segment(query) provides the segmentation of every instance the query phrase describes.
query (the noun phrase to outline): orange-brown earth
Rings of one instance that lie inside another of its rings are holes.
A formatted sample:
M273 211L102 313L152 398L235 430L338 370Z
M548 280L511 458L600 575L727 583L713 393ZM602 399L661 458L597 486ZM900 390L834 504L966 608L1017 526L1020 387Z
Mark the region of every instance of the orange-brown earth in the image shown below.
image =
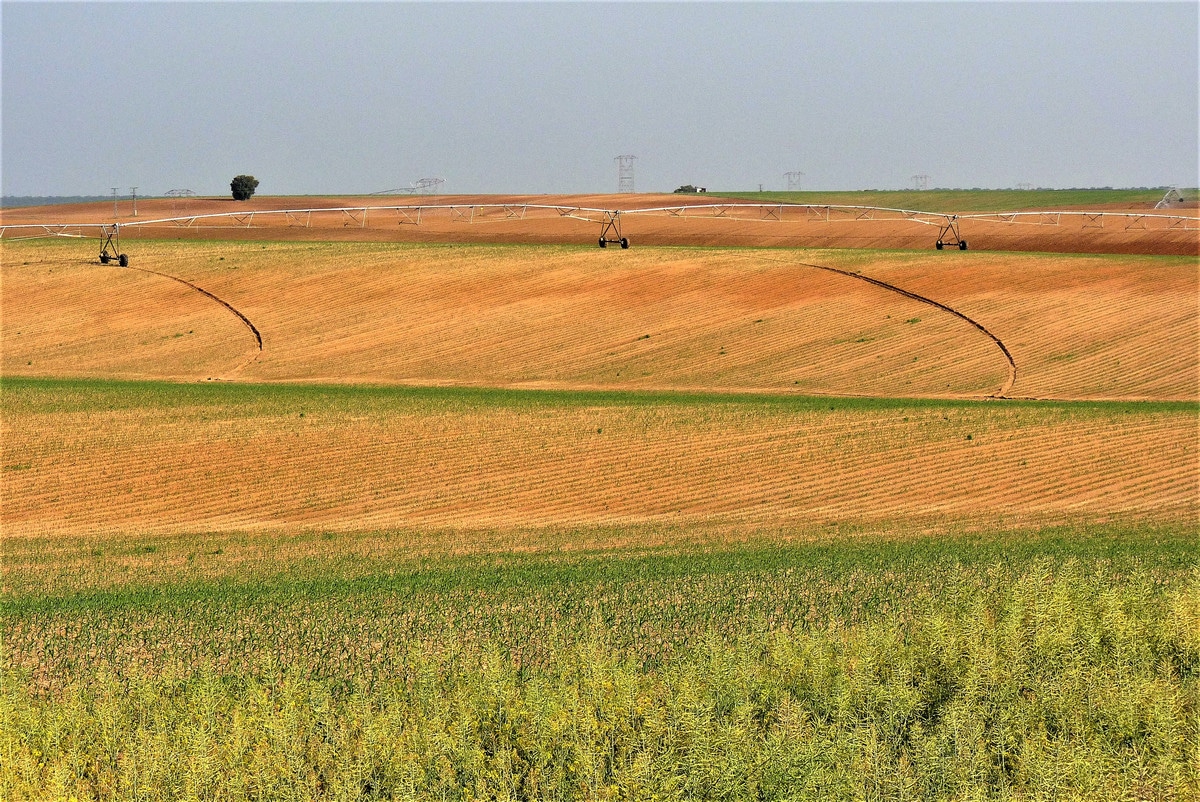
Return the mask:
M1187 399L1200 397L1200 346L1195 231L1086 231L1103 248L1185 256L1085 256L987 252L984 233L963 227L973 250L933 252L929 227L906 221L784 223L626 216L623 225L635 248L597 250L598 223L560 218L409 224L284 225L252 228L128 228L123 236L133 269L98 265L95 240L3 241L3 375L634 389L740 390L892 396L980 397L997 393L1065 399ZM1195 520L1200 473L1194 408L1127 415L993 403L947 408L797 409L749 402L660 404L610 400L587 406L413 405L385 413L336 409L237 414L204 407L61 411L29 408L4 394L4 534L43 537L200 531L453 527L461 530L674 521L683 527L810 524L828 520L1098 520L1116 515ZM892 252L747 248L653 248L647 244L798 245L806 240L777 229L823 225L824 243L919 249ZM1005 344L1016 365L1016 383L1000 346L967 319L848 273L859 273L956 310ZM1084 241L1056 227L1019 244L1063 251ZM613 196L541 200L608 208ZM104 218L102 205L72 210L79 222ZM230 201L195 201L186 214L230 207ZM216 298L242 313L263 339L261 351L248 325ZM530 249L517 242L587 243ZM245 207L278 208L278 199L262 198ZM644 206L680 200L638 196Z
M1124 517L1195 520L1199 477L1194 409L1135 414L1010 404L857 408L756 401L598 399L555 403L553 398L521 402L419 397L382 402L310 399L282 405L191 403L115 409L61 409L34 402L26 409L19 389L5 416L5 534L52 538L106 534L134 536L188 532L457 528L469 533L526 528L633 524L799 526L846 521L888 526L890 522L1038 523Z
M357 243L139 243L132 269L96 264L89 243L56 241L42 244L7 243L3 277L4 375L447 384L499 386L788 391L885 396L984 396L996 394L1067 399L1196 399L1200 394L1200 278L1188 258L1064 256L966 252L877 252L738 249L464 246ZM1016 363L1016 382L1009 388L1009 364L998 345L969 323L939 308L846 274L868 276L957 310L1000 338ZM264 339L261 352L250 329L224 306L165 275L185 279L228 303L248 318Z

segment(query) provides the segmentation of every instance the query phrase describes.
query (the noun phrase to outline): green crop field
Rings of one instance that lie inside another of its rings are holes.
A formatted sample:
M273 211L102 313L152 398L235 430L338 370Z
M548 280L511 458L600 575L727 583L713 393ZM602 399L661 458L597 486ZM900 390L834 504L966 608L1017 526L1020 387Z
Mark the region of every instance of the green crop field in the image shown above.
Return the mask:
M314 534L280 546L295 556L239 571L238 556L254 536L189 536L159 545L126 542L40 559L39 571L83 575L96 564L109 585L72 593L65 575L52 594L7 593L3 755L5 798L269 799L664 798L1057 798L1187 798L1197 792L1197 720L1200 715L1200 548L1192 528L1129 524L899 540L842 532L803 546L775 546L768 531L735 548L614 551L566 555L508 553L349 558L355 537ZM209 580L186 579L180 564L229 556L225 574ZM112 579L127 558L139 565L127 588ZM645 533L628 526L620 534L635 541Z

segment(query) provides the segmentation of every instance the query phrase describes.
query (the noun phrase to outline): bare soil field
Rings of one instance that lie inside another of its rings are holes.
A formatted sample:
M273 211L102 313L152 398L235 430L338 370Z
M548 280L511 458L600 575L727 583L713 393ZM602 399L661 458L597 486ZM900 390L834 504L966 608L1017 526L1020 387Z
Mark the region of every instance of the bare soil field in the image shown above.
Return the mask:
M665 522L684 526L811 525L829 521L871 522L1104 520L1112 516L1195 519L1200 472L1192 406L1127 411L1119 407L1080 408L1025 402L976 405L798 401L748 397L672 397L409 390L276 392L270 386L64 387L48 392L25 386L5 390L5 536L41 538L305 529L344 531L456 528L469 550L477 532L544 526L562 527Z
M760 249L542 247L365 243L140 242L131 269L96 264L90 241L7 242L3 270L3 373L7 376L75 376L185 380L219 379L573 388L726 390L916 397L1010 396L1047 398L1193 400L1200 396L1200 279L1192 259L1136 256L1061 256L968 252L791 251Z

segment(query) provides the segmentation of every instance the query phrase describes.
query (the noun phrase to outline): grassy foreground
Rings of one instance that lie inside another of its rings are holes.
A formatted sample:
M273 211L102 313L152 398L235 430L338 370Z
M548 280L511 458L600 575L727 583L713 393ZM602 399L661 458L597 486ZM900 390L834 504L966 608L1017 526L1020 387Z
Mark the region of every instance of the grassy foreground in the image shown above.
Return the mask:
M738 547L572 553L393 554L351 561L336 556L354 550L350 535L297 534L289 557L239 572L245 536L191 536L192 544L230 562L210 578L181 582L174 549L137 546L143 569L136 578L69 587L78 549L61 543L41 567L63 579L34 591L9 574L4 599L0 795L5 799L621 799L1036 798L1185 799L1200 793L1200 554L1195 527L1125 524L933 538L840 535L802 545L774 546L768 531Z

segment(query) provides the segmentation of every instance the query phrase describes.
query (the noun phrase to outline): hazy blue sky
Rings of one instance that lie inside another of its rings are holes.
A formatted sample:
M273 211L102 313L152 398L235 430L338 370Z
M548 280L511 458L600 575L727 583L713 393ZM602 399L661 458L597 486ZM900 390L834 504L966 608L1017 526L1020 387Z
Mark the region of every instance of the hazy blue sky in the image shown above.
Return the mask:
M930 187L1093 186L1195 186L1198 182L1198 3L283 3L5 3L0 8L2 39L2 189L6 195L107 194L113 186L153 195L180 188L224 195L234 174L258 176L260 195L371 192L401 187L423 177L444 177L446 192L609 192L617 189L616 155L634 153L637 191L669 191L686 182L721 189L784 189L786 171L804 171L804 189L905 188L915 174L928 174Z

